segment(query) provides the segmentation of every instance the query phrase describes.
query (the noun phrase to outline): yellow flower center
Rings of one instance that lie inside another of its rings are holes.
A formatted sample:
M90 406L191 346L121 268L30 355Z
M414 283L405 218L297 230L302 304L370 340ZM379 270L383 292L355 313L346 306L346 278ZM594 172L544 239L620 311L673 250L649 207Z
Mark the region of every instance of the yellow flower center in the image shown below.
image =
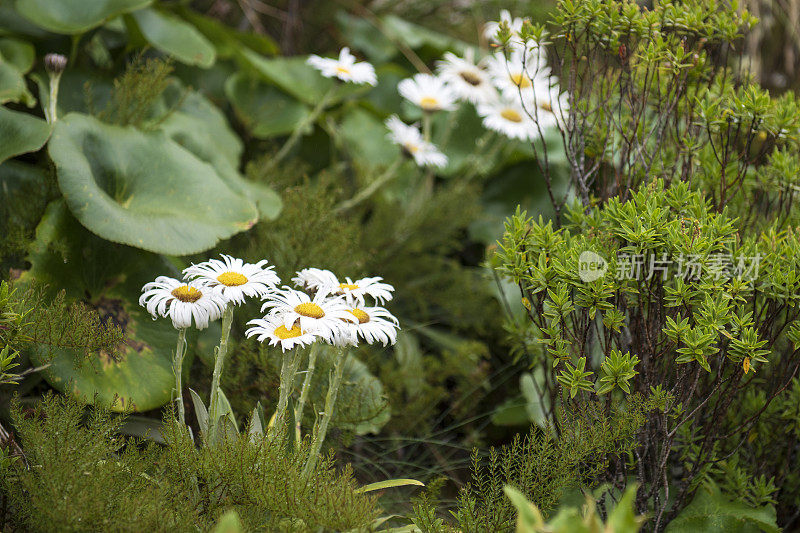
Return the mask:
M473 86L477 86L481 84L482 80L478 75L473 72L469 71L462 71L458 73L462 79L469 84Z
M336 69L337 73L346 75L350 74L350 69L347 68L342 66L337 66Z
M421 98L419 106L426 110L433 110L439 108L439 103L436 98L429 96Z
M525 89L531 86L531 82L529 78L522 73L513 73L508 75L511 80L517 87Z
M354 290L359 288L360 287L356 284L340 283L339 286L340 290L348 289L350 290Z
M348 311L355 316L358 320L361 325L370 321L370 316L364 311L360 309L353 309Z
M248 278L240 273L232 272L224 272L215 278L222 284L228 286L238 286L248 283Z
M283 325L281 325L274 330L274 335L283 340L300 336L302 332L299 326L295 325L290 329L288 329Z
M176 288L171 291L172 296L179 300L183 302L192 303L198 301L202 296L202 292L195 288L187 285L183 285Z
M522 116L515 110L510 108L506 108L501 111L500 115L505 119L511 122L519 123L522 122Z
M318 305L310 302L306 302L298 305L294 308L295 312L302 316L318 319L324 318L325 314L324 310Z

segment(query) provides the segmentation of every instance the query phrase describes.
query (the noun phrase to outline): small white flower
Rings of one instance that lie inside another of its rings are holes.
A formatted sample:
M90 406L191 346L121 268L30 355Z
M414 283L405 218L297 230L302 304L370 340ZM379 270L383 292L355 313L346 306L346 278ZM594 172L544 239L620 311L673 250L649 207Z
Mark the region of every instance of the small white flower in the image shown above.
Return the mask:
M392 115L386 121L386 126L390 129L388 136L392 142L400 146L405 154L413 159L418 166L433 166L441 168L447 166L448 158L435 145L424 140L422 135L417 127L407 125L400 120L396 115Z
M512 36L518 36L522 28L524 20L523 18L513 17L508 10L503 9L500 13L500 21L492 21L487 23L484 27L484 35L486 39L492 42L496 42L496 36L500 26L500 22L506 22L511 32Z
M548 79L551 71L546 64L546 60L543 50L537 46L532 48L512 48L507 57L502 52L497 52L487 59L488 70L495 85L507 99L519 99L521 93L524 99L531 97L534 90L534 80Z
M159 315L165 317L169 315L175 328L180 329L190 327L193 321L198 329L203 329L207 327L209 322L219 318L227 304L226 300L209 286L199 281L184 282L165 276L158 276L155 281L144 285L139 301L154 318Z
M297 346L305 346L311 344L316 341L316 335L302 330L299 325L292 325L288 329L280 315L270 316L269 315L261 319L254 319L249 321L253 326L246 331L245 336L250 337L256 336L259 342L269 341L272 346L279 345L284 352Z
M186 268L183 272L188 279L200 279L216 289L227 301L237 304L244 303L246 297L265 297L281 280L273 271L274 266L265 268L268 260L262 260L255 264L244 263L242 259L234 258L228 255L221 254L223 260L213 259Z
M334 273L328 270L313 268L306 268L297 272L296 276L291 281L299 288L311 292L315 292L324 286L332 286L338 284L338 280Z
M382 304L386 301L390 301L393 297L394 287L389 284L381 282L382 277L369 277L363 278L353 281L347 276L344 282L331 290L331 293L344 296L346 301L351 305L358 301L362 306L365 304L364 297L366 295L370 296L377 302Z
M441 79L432 75L423 73L419 73L410 78L405 79L399 82L398 89L400 95L427 112L431 112L441 110L454 110L457 98L453 90Z
M350 308L350 312L358 319L358 323L347 326L360 336L369 344L380 342L385 346L389 344L395 344L397 339L397 331L399 328L399 321L389 311L382 307L362 307Z
M482 104L477 107L477 112L483 119L483 123L486 128L503 134L510 138L515 138L525 141L535 139L539 133L536 123L531 119L519 103L515 101L502 100L495 103L487 104Z
M262 312L268 310L269 316L278 316L287 329L297 326L303 331L315 334L328 342L332 342L343 326L343 322L352 322L356 320L348 310L348 306L342 297L329 297L325 291L318 290L313 298L303 292L286 287L269 294L262 308Z
M377 79L374 68L369 62L356 62L348 47L344 47L340 52L338 59L324 58L317 55L310 55L306 63L319 70L324 77L330 78L335 77L343 81L359 84L366 83L373 86L377 85Z
M463 59L450 52L445 53L444 59L437 62L437 70L440 78L450 86L459 99L476 104L491 101L497 98L496 89L492 86L488 73L474 62L473 50L469 49Z

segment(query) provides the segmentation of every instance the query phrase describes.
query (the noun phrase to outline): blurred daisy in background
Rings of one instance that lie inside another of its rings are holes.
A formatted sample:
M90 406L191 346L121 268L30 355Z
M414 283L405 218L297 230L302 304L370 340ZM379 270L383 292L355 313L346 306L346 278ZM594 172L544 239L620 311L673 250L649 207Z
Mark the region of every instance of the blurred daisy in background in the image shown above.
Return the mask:
M440 78L431 74L419 73L410 78L405 79L399 82L398 88L399 94L428 113L440 110L451 110L455 109L457 97L453 89Z
M284 352L297 346L304 346L309 345L317 340L316 335L302 330L299 325L294 325L287 327L280 316L268 316L261 319L253 319L247 323L253 325L244 333L248 337L256 337L259 342L263 342L268 341L271 346L279 345Z
M512 17L511 13L507 10L504 9L500 11L500 21L491 21L485 24L484 29L484 37L490 42L497 42L496 36L501 22L505 22L508 26L512 35L518 37L523 25L524 19L519 17Z
M477 112L483 119L483 123L486 128L500 133L508 137L526 141L536 139L539 134L536 123L531 119L518 101L502 99L496 102L477 106Z
M536 50L526 49L513 49L505 55L499 52L494 54L487 59L487 65L492 81L506 99L518 99L521 94L523 98L531 98L534 90L534 81L549 78L550 71L537 46Z
M424 140L423 136L417 127L408 125L401 121L396 115L393 115L386 120L386 125L389 130L388 138L394 143L400 146L405 154L413 159L418 166L433 166L441 168L447 166L448 158L435 145Z
M485 70L475 63L473 50L469 49L463 59L450 52L445 53L442 60L437 61L437 71L439 76L453 91L460 100L476 104L490 101L497 98L497 93L491 82L489 74Z
M340 52L338 59L324 58L314 54L310 55L307 61L308 64L319 70L324 77L332 78L334 77L346 82L361 84L366 83L373 86L377 85L377 79L374 68L369 62L356 62L356 58L350 52L349 47L344 47Z
M281 281L273 271L273 267L265 267L267 260L262 260L254 264L245 263L242 259L235 258L221 253L223 260L213 259L186 268L183 272L188 279L200 279L216 289L225 299L238 305L245 302L245 297L264 297Z
M155 319L158 315L171 318L173 325L176 329L188 328L194 323L197 329L203 329L207 327L210 321L217 320L221 315L227 304L226 299L212 288L201 281L195 281L185 282L165 276L158 276L155 281L145 284L142 289L143 293L140 297L139 302Z

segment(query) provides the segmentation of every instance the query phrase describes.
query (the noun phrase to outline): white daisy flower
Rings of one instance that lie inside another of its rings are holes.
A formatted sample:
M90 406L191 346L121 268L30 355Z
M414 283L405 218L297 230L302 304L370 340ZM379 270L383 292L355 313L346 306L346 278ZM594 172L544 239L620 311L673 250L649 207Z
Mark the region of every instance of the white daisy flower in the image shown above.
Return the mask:
M491 85L489 74L474 62L473 50L469 48L463 59L450 52L445 53L444 59L437 62L437 71L441 79L450 86L459 99L476 104L490 101L497 98L496 89Z
M366 83L373 86L377 84L377 79L374 68L369 62L356 62L348 47L344 47L340 52L338 59L324 58L313 54L307 59L307 63L321 72L324 77L330 78L335 77L343 81L359 84Z
M217 320L221 315L227 304L226 300L209 286L199 281L184 282L165 276L158 276L155 281L144 285L139 301L155 319L158 315L165 317L169 315L175 328L180 329L190 327L193 321L198 329L205 329L210 321Z
M299 288L311 292L317 292L321 287L326 286L330 287L339 284L338 280L334 273L328 270L313 268L306 268L297 272L297 274L291 281Z
M550 71L542 51L538 46L533 48L514 48L508 53L508 57L499 51L487 59L488 70L495 85L507 99L518 99L521 93L524 98L532 97L534 89L534 80L549 77Z
M332 289L331 293L344 296L347 303L352 305L357 301L363 306L365 303L364 296L369 295L377 302L382 304L386 301L390 301L393 297L394 287L389 284L381 282L382 277L369 277L363 278L353 281L347 276L344 283L338 283L338 287Z
M405 155L414 159L415 163L420 167L431 166L442 168L447 165L448 159L435 145L424 140L422 135L417 127L407 125L399 119L396 115L392 115L384 122L390 131L388 135L391 141L401 147Z
M246 297L264 297L281 281L273 271L274 266L265 268L268 260L262 260L255 264L245 263L242 259L234 258L228 255L221 254L223 260L211 259L205 262L188 267L183 271L185 276L190 279L200 279L216 289L225 299L238 305L244 303Z
M501 22L506 22L512 34L513 35L518 36L523 26L524 19L519 17L512 17L511 13L507 10L503 9L500 13L500 21L489 21L484 27L484 35L486 39L492 42L496 42L496 36Z
M357 323L347 326L360 336L369 344L380 342L385 346L389 344L395 344L397 339L397 331L399 328L399 321L389 311L382 307L362 307L351 308L349 312L358 319Z
M531 119L519 103L515 101L502 100L494 103L484 104L477 105L477 112L483 119L483 123L486 128L503 134L510 138L516 138L524 141L536 139L539 132L535 122Z
M287 329L297 326L303 331L315 334L328 342L332 342L343 326L343 321L352 323L356 320L348 310L348 306L342 297L330 297L323 291L317 291L313 298L303 292L286 287L281 290L277 290L270 293L262 308L262 312L268 310L269 316L278 316Z
M269 341L272 346L279 345L284 352L297 346L304 346L309 345L316 341L317 337L312 333L301 330L300 326L294 325L287 327L280 316L268 316L261 319L254 319L249 321L253 326L246 331L245 336L250 337L255 336L259 342Z
M428 113L440 110L454 110L457 98L455 92L441 79L432 75L423 73L419 73L410 78L405 79L399 82L398 87L399 94Z

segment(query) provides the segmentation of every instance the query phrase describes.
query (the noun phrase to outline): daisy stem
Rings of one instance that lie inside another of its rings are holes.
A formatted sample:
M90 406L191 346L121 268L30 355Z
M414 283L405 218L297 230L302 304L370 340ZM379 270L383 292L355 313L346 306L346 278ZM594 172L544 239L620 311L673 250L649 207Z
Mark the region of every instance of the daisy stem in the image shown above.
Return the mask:
M315 466L320 451L326 435L329 423L333 415L339 388L341 383L344 366L349 353L347 349L339 349L333 371L326 397L325 406L325 410L321 418L319 426L315 432L313 437L308 460L303 471L303 476L308 476Z
M267 164L269 169L273 168L285 158L297 144L305 130L316 121L325 109L339 86L337 82L325 93L316 106L306 118L295 127L290 136L275 156Z
M208 431L210 437L215 431L218 417L219 387L222 370L228 347L228 342L233 316L233 311L234 305L230 302L223 312L222 319L222 329L220 343L216 351L215 358L215 364L212 377L209 411L209 426ZM214 439L209 438L209 443Z
M397 159L386 171L366 187L360 191L354 196L336 206L333 212L337 214L350 209L361 203L369 198L384 185L393 179L396 175L398 169L403 161L403 157Z
M431 142L431 131L432 117L432 113L428 111L423 111L423 119L422 123L423 127L423 137L425 142Z
M295 375L301 359L301 350L297 348L289 355L283 354L280 376L279 398L276 410L274 423L269 429L268 436L273 439L277 434L285 429L285 417L289 398L294 382Z
M178 411L179 419L182 424L185 424L185 411L182 393L182 365L185 353L185 346L186 328L180 328L178 331L178 338L173 363L173 368L175 376L176 399Z
M302 385L301 392L295 412L295 416L296 434L300 434L302 418L305 404L307 400L311 382L314 374L317 354L318 350L318 343L313 343L310 349L308 365L305 377Z

